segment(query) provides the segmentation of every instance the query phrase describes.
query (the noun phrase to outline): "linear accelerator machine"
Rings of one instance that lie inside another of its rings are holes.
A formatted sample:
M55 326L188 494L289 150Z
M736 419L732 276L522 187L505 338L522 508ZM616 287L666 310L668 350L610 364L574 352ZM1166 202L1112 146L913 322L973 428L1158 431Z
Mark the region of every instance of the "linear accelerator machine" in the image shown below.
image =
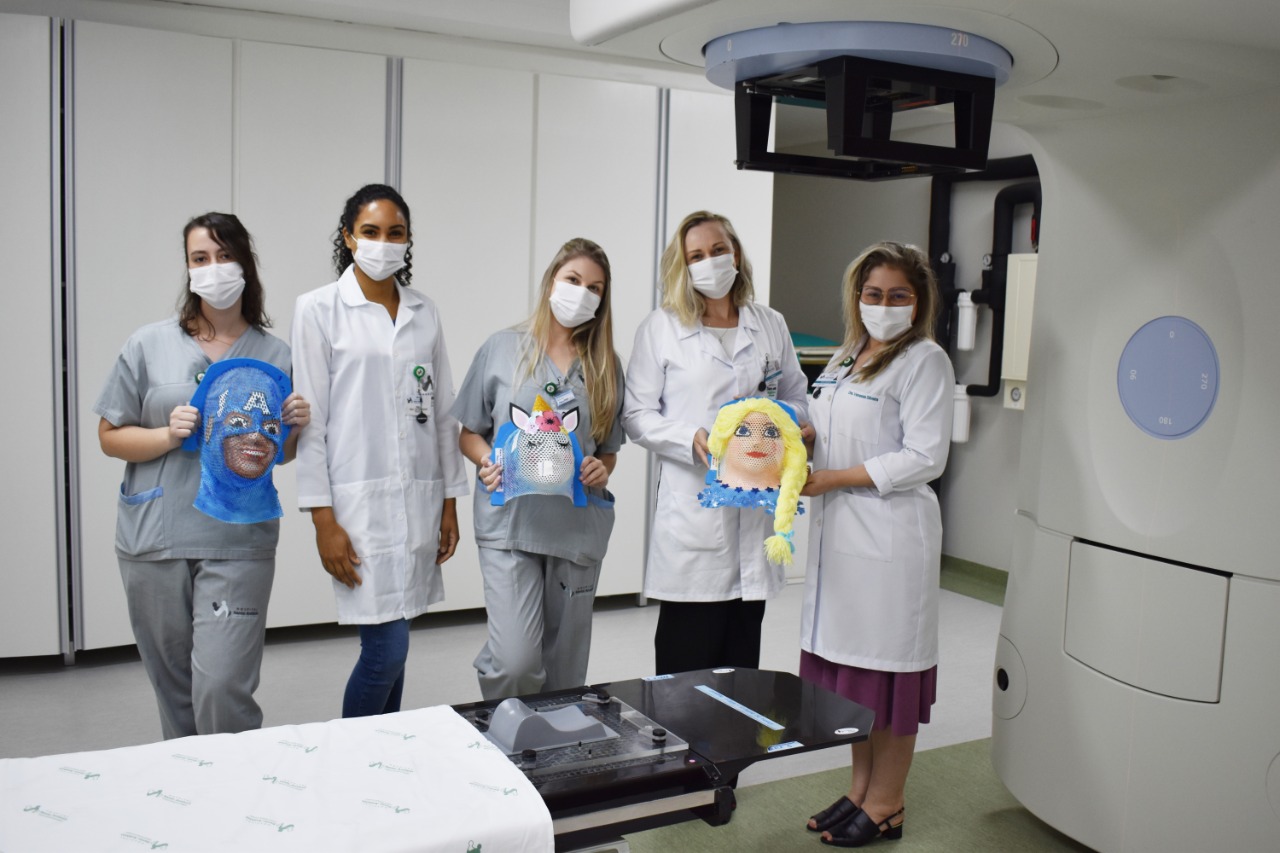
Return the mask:
M993 764L1009 790L1039 818L1097 850L1280 850L1280 560L1276 560L1277 419L1280 295L1274 278L1274 223L1280 216L1280 172L1273 141L1280 136L1280 98L1273 87L1250 96L1191 99L1158 113L1114 113L1091 120L1025 126L1043 184L1051 241L1041 246L1013 555L993 678ZM1048 77L1060 61L1053 34L1061 29L1082 54L1076 19L1092 12L1062 4L1020 10L1044 27L1036 31L1007 16L969 10L955 4L794 2L783 25L769 4L755 0L654 0L620 3L572 0L572 28L578 41L699 64L718 85L763 90L780 79L803 83L802 65L824 71L834 53L989 76L1016 92ZM1205 74L1240 74L1246 60L1273 64L1276 57L1209 40L1180 46ZM876 179L905 173L862 173L777 157L767 166L751 166L739 92L739 167ZM1199 85L1154 76L1116 80L1147 92L1187 92ZM937 45L938 27L883 27L895 20L963 28L964 44ZM1073 100L1055 93L1005 97L1060 105ZM850 9L872 20L863 44ZM828 115L829 149L839 154L839 130ZM1116 43L1097 56L1123 59L1126 44Z

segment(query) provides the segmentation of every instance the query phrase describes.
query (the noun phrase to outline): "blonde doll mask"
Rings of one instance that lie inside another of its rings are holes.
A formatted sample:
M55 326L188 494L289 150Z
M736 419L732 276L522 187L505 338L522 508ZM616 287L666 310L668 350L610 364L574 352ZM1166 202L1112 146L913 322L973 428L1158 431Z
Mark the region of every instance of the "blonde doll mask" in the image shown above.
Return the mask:
M766 540L766 553L774 563L790 564L794 548L791 542L793 516L804 512L798 501L799 491L806 479L806 453L794 409L786 404L763 398L744 398L721 406L708 438L710 456L705 488L698 495L703 507L757 507L773 514L775 535Z

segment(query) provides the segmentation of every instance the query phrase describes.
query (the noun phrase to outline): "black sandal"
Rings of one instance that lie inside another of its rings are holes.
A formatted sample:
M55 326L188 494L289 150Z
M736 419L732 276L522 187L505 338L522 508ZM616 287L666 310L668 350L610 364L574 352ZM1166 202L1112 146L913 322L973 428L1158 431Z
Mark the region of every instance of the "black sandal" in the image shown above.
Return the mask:
M846 796L842 796L830 806L809 818L814 822L815 826L810 826L806 822L806 829L812 832L822 832L833 828L849 820L860 811L860 807L854 803Z
M895 817L904 816L904 809L900 809L888 818L878 824L860 808L847 822L829 831L830 839L824 837L820 839L824 844L840 847L861 847L881 836L890 840L901 839L905 819L894 826L891 822Z

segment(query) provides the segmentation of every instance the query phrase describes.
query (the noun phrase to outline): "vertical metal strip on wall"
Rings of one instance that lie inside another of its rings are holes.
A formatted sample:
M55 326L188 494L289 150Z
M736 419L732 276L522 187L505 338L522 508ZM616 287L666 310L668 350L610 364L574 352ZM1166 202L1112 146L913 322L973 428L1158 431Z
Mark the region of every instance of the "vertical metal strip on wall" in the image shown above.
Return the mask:
M55 422L61 426L63 445L55 455L57 508L60 643L64 664L74 663L76 649L81 646L84 632L80 549L78 408L75 358L76 347L74 157L74 21L51 19L51 81L49 94L51 105L51 221L53 269L51 296L54 302L54 354Z
M658 90L657 154L654 233L654 286L651 291L651 309L658 307L660 300L661 259L665 244L667 225L667 200L669 155L670 89L663 88ZM646 495L642 579L646 577L649 547L653 521L655 488L657 480L657 460L653 453L647 453L648 465L646 475L645 491ZM648 602L643 590L638 595L638 603L642 605Z
M399 191L401 187L403 94L404 60L399 57L387 57L385 163L385 183Z

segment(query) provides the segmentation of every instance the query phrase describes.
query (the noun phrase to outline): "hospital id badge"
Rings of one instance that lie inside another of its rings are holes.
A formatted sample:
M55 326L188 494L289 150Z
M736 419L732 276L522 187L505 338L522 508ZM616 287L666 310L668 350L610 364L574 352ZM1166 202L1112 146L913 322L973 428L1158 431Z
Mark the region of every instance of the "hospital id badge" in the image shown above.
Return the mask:
M824 389L834 388L838 382L838 372L834 371L828 371L820 374L814 381L810 390L811 396L815 399L821 398Z
M776 400L778 395L778 387L782 372L780 362L776 360L766 360L762 391L763 390L766 397L771 400Z
M573 391L571 387L566 387L554 395L554 398L557 409L563 409L576 399Z
M423 405L423 397L416 393L408 397L407 402L407 415L416 421L420 424L425 424L428 419L428 415Z
M434 406L434 384L429 371L423 365L415 365L412 370L413 381L415 389L408 399L408 415L420 424L426 424L429 419L429 412Z

